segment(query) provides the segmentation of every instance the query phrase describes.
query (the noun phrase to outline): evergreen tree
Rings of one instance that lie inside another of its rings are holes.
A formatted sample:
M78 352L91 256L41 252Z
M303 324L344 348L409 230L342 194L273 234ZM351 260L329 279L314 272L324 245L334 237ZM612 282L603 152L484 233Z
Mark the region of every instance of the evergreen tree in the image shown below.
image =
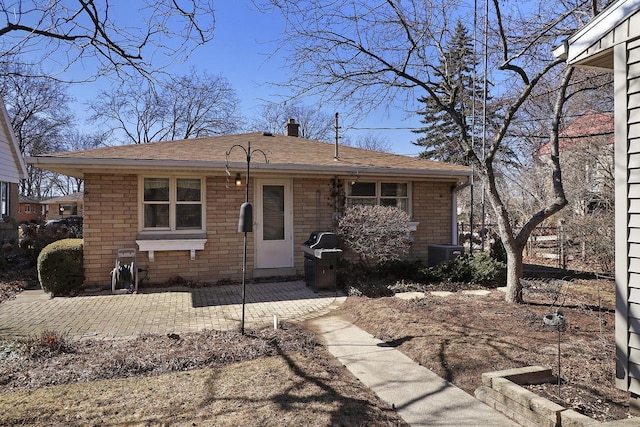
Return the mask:
M448 49L442 52L440 63L435 66L432 80L436 83L438 99L431 97L422 97L417 100L425 104L424 111L417 112L423 117L421 121L425 126L413 132L423 135L414 144L425 148L419 157L461 164L468 164L466 154L459 143L462 136L461 126L465 126L467 136L476 130L472 125L472 116L473 102L475 102L479 113L482 102L482 89L480 85L474 84L473 71L477 63L474 58L472 40L463 24L458 21ZM462 119L462 123L457 123L452 119L452 115L443 108L455 110ZM481 141L480 136L475 139Z

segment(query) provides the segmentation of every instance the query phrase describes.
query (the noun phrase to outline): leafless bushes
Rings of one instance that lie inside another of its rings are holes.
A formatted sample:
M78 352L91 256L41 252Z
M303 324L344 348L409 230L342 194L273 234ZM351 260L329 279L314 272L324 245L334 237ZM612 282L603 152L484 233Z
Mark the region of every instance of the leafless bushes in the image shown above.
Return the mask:
M403 259L408 254L410 239L408 225L410 218L406 212L394 207L376 205L372 206L357 205L347 209L340 219L337 230L340 237L350 250L357 254L363 264L371 266L385 262Z

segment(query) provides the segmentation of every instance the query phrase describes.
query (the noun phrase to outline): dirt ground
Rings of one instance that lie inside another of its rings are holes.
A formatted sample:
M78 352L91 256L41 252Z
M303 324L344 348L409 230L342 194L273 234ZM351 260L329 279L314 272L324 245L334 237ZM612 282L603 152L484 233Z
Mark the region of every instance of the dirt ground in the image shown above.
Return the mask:
M423 298L405 300L395 297L372 299L361 297L350 297L337 313L381 339L395 346L414 360L471 394L481 385L481 373L531 365L551 366L555 375L560 371L561 384L548 384L531 388L534 392L600 421L628 418L627 394L615 388L614 337L614 284L613 280L579 279L568 280L539 279L525 281L525 305L505 304L503 291L494 289L486 296L471 295L459 292L444 297L430 294L430 290L443 290L442 286L426 287L427 295ZM555 313L560 307L568 322L566 330L561 332L544 324L543 317L547 314Z

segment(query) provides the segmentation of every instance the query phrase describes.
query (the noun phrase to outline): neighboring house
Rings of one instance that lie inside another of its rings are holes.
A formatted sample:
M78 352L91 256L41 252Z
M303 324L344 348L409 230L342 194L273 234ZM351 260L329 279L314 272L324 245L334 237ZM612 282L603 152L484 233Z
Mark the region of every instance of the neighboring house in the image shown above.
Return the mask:
M76 192L71 194L52 198L44 200L41 202L45 207L45 215L47 220L64 218L71 216L83 216L84 208L84 196L83 192Z
M21 223L38 223L42 222L45 218L46 212L46 205L42 203L39 199L31 197L21 196L19 198L19 206L18 221Z
M17 225L19 206L19 181L27 177L27 172L25 164L6 109L4 103L0 100L0 218L5 220L0 222L0 245L17 241Z
M585 215L597 209L607 211L612 211L614 177L613 174L614 118L612 113L606 113L590 110L579 116L568 121L566 125L559 133L559 150L563 176L563 185L571 206L571 211L578 215ZM545 142L535 154L536 166L546 165L551 166L551 142Z
M253 231L248 234L247 278L303 274L304 268L302 245L313 231L329 231L334 229L335 212L357 203L392 205L407 211L414 222L412 255L427 259L428 244L456 244L456 191L470 180L471 170L467 167L331 144L298 138L298 125L290 120L286 135L253 133L111 147L38 156L26 160L34 166L84 179L84 249L85 283L108 286L117 251L123 248L137 248L139 264L148 265L153 282L162 282L174 277L213 283L221 280L242 278L243 234L238 232L240 206L245 200L247 157L244 149L251 148L249 200L253 205Z
M613 2L587 25L568 39L565 43L553 52L557 57L566 58L570 65L612 70L614 74L615 108L615 198L616 256L615 265L616 287L616 384L621 389L630 392L630 406L634 412L640 412L640 0L619 0Z

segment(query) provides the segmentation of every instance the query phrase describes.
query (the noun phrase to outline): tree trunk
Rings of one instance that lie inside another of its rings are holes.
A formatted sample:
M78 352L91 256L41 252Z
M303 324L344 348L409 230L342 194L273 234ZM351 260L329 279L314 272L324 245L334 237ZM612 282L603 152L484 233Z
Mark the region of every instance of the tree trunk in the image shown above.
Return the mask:
M522 285L521 280L523 268L523 260L522 251L512 250L505 245L505 249L507 254L507 280L505 301L511 303L520 303L524 302L522 292Z

